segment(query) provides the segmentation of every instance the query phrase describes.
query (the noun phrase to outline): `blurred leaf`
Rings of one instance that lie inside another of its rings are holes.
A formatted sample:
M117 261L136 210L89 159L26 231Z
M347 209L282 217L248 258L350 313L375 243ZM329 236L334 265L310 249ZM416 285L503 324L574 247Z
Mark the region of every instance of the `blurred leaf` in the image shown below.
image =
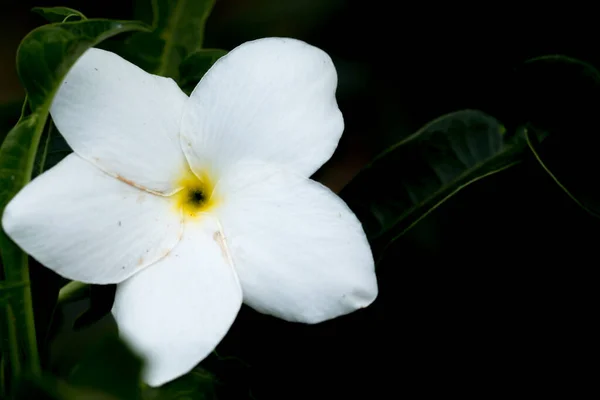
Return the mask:
M214 5L215 0L157 0L152 2L153 20L153 33L137 33L126 39L123 45L115 44L115 48L111 49L148 72L172 78L179 82L181 77L179 68L181 63L193 53L202 49L204 37L205 23ZM136 10L143 15L147 15L147 7L136 3Z
M41 376L27 376L20 379L12 397L15 400L77 400L81 399L92 400L121 400L109 394L103 393L96 389L80 388L72 386L48 374L44 374Z
M14 399L35 399L70 400L86 399L109 400L133 400L141 398L140 382L142 362L121 340L113 336L109 336L84 354L72 370L66 382L45 373L41 375L25 375L16 387Z
M75 320L73 328L75 330L80 330L93 324L101 319L108 314L109 314L112 308L116 291L116 285L89 285L88 287L90 300L90 307L85 311Z
M151 26L153 22L153 0L133 0L133 16L135 20L141 21Z
M600 72L593 66L581 60L561 55L549 55L528 60L516 72L520 91L522 95L519 104L522 117L531 127L528 131L528 145L539 164L560 189L579 206L592 215L597 217L600 213L600 198L593 182L600 172L596 159L597 137L597 116L600 109ZM541 131L548 132L548 138L543 141L530 135Z
M191 54L183 61L179 67L180 75L181 78L179 83L183 90L189 94L195 87L204 75L218 59L227 54L227 51L219 49L202 49Z
M85 21L61 23L42 26L29 33L22 41L17 52L17 70L28 97L31 113L23 117L7 135L0 149L0 216L9 200L31 180L37 150L42 132L48 118L49 108L55 92L67 71L84 51L107 38L126 31L147 30L146 26L140 23L131 21L85 20ZM13 285L21 285L20 294L11 296L9 300L15 316L6 322L16 329L18 340L10 343L10 348L14 347L31 373L35 374L39 373L39 361L36 342L29 282L28 257L4 233L0 231L0 253L2 257L4 284Z
M414 134L391 147L378 156L341 191L340 195L353 210L361 221L369 238L377 250L381 250L412 227L451 196L473 182L514 165L519 159L525 147L524 139L519 135L507 141L504 127L494 118L476 110L463 110L443 116L429 123Z
M217 400L216 387L217 381L213 374L198 366L187 374L158 388L145 388L142 396L144 400Z
M81 20L85 20L86 18L82 13L78 11L68 7L34 7L32 11L40 15L50 22L66 22L67 20L76 21Z
M74 368L69 377L68 382L75 387L94 389L113 396L117 399L134 400L141 397L140 381L141 377L142 361L120 340L116 337L108 337L86 354Z

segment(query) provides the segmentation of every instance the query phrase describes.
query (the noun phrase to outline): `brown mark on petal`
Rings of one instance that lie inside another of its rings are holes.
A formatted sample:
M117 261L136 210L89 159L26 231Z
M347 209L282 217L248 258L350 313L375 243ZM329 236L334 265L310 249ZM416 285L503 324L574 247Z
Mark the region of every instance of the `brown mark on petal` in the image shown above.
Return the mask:
M213 239L219 246L220 247L222 256L227 263L230 264L227 247L225 242L225 238L224 237L220 231L216 231L213 235Z
M129 185L136 187L135 183L132 181L123 177L123 176L117 174L116 177L119 180Z
M145 258L141 257L138 259L137 266L139 267L143 265L144 259Z
M159 259L160 260L161 260L166 257L171 253L172 249L164 249L163 251L162 249L161 255Z

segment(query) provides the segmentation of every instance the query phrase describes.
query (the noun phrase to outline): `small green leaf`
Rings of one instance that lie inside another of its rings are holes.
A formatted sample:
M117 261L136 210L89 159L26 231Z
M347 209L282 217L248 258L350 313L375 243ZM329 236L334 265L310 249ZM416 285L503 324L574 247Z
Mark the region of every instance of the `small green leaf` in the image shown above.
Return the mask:
M31 113L23 116L17 124L7 135L0 148L0 216L7 204L31 179L40 138L48 117L49 110L54 94L65 75L76 60L89 48L110 37L123 32L149 30L146 26L138 22L102 20L83 20L85 21L60 23L42 26L29 33L23 40L18 48L16 61L18 74L26 91ZM29 282L28 257L8 238L4 232L0 230L0 253L2 260L3 284L24 284L20 294L11 296L9 300L15 318L9 319L5 316L7 323L16 328L18 341L10 344L10 348L15 347L23 360L23 364L34 375L39 374L39 361L37 351Z
M215 0L158 0L152 1L153 21L153 33L137 33L128 38L123 45L115 44L115 48L110 48L130 61L151 73L172 78L179 82L180 78L180 64L192 54L202 49L204 38L204 33L206 21L214 5ZM138 5L139 9L146 9Z
M227 51L219 49L202 49L191 54L179 65L180 85L189 94L205 74L219 58L227 54Z
M78 11L68 7L34 7L32 11L40 15L50 22L63 22L72 21L85 20L86 18L82 13Z
M515 164L525 148L524 140L520 135L508 140L505 136L505 128L494 118L476 110L463 110L443 116L431 122L415 133L380 154L339 193L360 219L371 242L375 244L374 250L381 250L407 231L447 199L466 186L484 177L503 170Z

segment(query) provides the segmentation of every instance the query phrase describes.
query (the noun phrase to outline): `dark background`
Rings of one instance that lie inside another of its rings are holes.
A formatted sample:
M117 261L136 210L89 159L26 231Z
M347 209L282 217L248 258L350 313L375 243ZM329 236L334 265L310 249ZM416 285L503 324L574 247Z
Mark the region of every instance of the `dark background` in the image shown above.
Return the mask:
M433 394L483 398L499 395L574 394L590 382L597 348L595 327L597 295L595 275L600 224L572 202L545 173L531 156L523 164L466 188L435 211L399 241L377 269L381 295L368 309L315 326L293 325L244 309L218 350L220 354L240 357L245 363L220 363L211 357L205 364L223 380L222 398L247 398L250 392L255 399L429 397ZM557 169L566 171L575 184L588 187L592 198L598 183L596 145L597 88L574 80L567 71L533 73L525 82L519 68L527 58L549 54L564 53L597 65L600 59L598 26L591 10L497 4L440 6L436 3L299 0L218 0L207 27L205 46L229 50L247 40L267 36L292 36L320 47L330 54L339 72L338 100L346 121L346 131L336 155L314 177L338 192L376 152L442 114L466 108L480 109L499 119L510 131L532 119L553 133L543 150ZM1 14L0 102L20 101L23 95L14 68L14 54L21 38L44 20L28 11L31 7L64 5L78 9L89 17L132 18L134 6L128 2L54 1L10 1ZM64 373L77 354L114 327L110 318L76 334L63 327L51 349L48 367L59 374ZM394 185L394 177L411 171L392 171L380 177L382 185ZM65 324L71 319L79 304L65 311Z

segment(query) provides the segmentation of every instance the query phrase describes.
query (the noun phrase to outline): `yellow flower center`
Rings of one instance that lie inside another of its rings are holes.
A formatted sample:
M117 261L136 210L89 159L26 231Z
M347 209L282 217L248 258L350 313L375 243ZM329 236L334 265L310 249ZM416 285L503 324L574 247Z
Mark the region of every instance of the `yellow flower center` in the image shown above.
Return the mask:
M199 176L190 171L186 171L182 176L178 183L182 189L174 195L177 210L182 210L185 218L197 218L201 215L211 210L218 202L214 194L214 182L210 179L208 174L204 173Z

